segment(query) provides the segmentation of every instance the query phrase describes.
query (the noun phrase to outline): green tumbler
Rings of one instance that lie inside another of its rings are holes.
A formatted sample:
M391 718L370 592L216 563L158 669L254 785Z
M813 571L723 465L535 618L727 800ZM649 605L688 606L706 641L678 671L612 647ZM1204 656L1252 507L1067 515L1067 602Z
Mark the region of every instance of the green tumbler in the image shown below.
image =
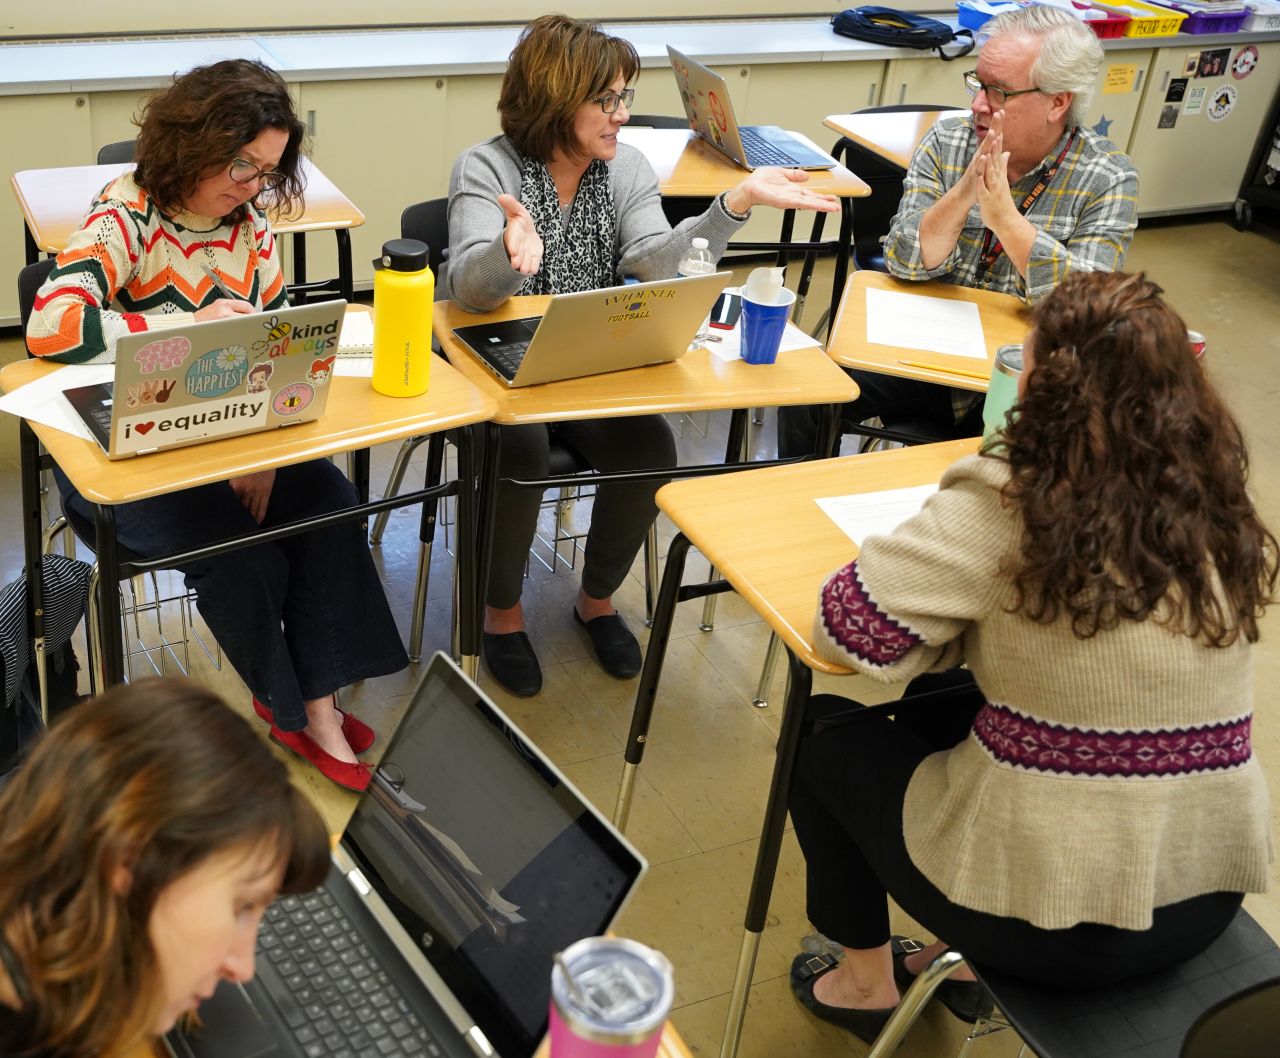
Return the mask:
M1018 399L1018 386L1023 364L1023 348L1021 344L1009 344L998 347L993 364L991 377L983 408L984 440L1005 426L1006 412L1015 405Z

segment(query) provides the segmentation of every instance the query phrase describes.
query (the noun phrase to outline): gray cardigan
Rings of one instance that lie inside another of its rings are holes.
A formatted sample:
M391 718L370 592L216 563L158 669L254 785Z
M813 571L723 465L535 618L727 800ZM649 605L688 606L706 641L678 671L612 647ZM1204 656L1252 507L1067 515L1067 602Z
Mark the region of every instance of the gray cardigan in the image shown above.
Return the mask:
M450 245L447 280L448 297L471 311L488 311L515 293L525 278L511 266L502 238L506 220L496 198L503 192L519 199L521 179L521 157L507 136L497 136L466 151L456 161L450 179L448 214ZM704 237L717 260L724 252L728 241L744 223L730 218L717 198L706 212L671 228L663 212L656 175L640 151L621 142L609 171L617 221L616 277L633 276L643 281L673 277L693 237Z

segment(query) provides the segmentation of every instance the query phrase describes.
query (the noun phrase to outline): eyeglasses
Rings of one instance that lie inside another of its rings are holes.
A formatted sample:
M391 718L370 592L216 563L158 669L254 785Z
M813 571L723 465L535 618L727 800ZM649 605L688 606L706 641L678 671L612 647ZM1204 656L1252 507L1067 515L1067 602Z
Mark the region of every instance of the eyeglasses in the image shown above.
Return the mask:
M609 91L591 99L590 102L597 103L605 114L614 114L622 105L630 110L635 94L635 88L626 88L620 93Z
M1038 87L1016 90L1008 90L996 85L988 85L979 80L975 70L967 72L963 75L965 86L971 98L975 98L980 91L985 92L989 102L994 108L999 109L1003 108L1008 99L1021 95L1042 92Z
M287 174L279 171L265 171L250 161L236 156L232 161L229 168L229 177L238 184L247 184L257 179L264 190L274 190L280 187L287 179Z

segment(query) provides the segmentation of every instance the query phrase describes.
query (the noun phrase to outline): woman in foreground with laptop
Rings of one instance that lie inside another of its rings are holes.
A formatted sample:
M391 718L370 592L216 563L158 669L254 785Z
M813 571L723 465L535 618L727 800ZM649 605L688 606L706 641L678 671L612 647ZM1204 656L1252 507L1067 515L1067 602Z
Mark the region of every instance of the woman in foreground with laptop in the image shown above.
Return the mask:
M0 1055L34 1058L107 1058L147 1048L225 980L234 983L252 978L258 923L277 894L306 892L323 883L329 864L329 842L322 820L251 726L211 693L188 679L150 679L117 687L67 713L43 738L0 797Z
M911 917L977 964L1048 986L1095 988L1176 965L1204 950L1232 922L1244 894L1268 888L1271 816L1265 778L1251 751L1251 649L1277 580L1277 542L1258 517L1247 489L1247 456L1240 430L1190 351L1185 325L1141 274L1073 273L1037 307L1026 343L1016 416L981 452L952 466L922 511L888 536L868 538L857 561L834 573L822 590L814 640L824 657L885 683L918 678L907 693L933 690L927 702L904 702L895 719L854 720L810 736L800 748L790 807L808 870L808 917L845 955L797 955L790 984L804 1007L870 1041L882 1029L903 990L946 943L913 950L890 935L886 893ZM935 993L954 1013L969 1020L990 1011L990 1001L966 967ZM852 704L830 696L815 714Z
M229 60L188 71L145 104L136 148L137 168L105 186L39 292L27 331L28 347L34 354L69 363L114 362L117 339L136 331L170 332L177 326L288 307L279 256L260 197L286 212L302 202L301 143L306 127L296 118L285 82L265 65L247 60ZM254 698L254 708L271 726L271 738L312 762L328 779L360 791L368 785L369 769L356 758L374 742L371 728L336 708L334 693L352 682L401 670L409 662L359 524L350 522L183 565L187 586L196 590L199 611ZM313 460L115 507L118 541L144 557L184 549L356 505L356 489L328 460ZM156 382L182 385L185 353L180 344L147 346ZM92 521L92 509L55 467L64 504Z
M755 205L834 212L837 199L805 188L806 173L759 168L716 199L707 211L672 230L663 213L656 175L641 153L617 141L618 130L627 122L640 60L630 42L604 34L595 24L549 14L528 24L509 59L498 106L504 134L466 151L455 164L450 182L448 294L470 311L488 311L515 294L558 294L616 286L629 276L644 281L672 277L694 237L705 237L717 259ZM658 513L653 497L662 482L601 485L596 494L573 618L585 628L601 666L613 677L631 679L642 667L639 645L612 602ZM516 488L504 482L500 489L483 636L484 658L497 681L514 694L532 696L541 690L542 672L526 632L521 600L526 556L535 531L542 490ZM663 415L647 415L585 421L503 427L499 475L504 479L546 477L551 432L600 472L666 468L677 464L674 440Z

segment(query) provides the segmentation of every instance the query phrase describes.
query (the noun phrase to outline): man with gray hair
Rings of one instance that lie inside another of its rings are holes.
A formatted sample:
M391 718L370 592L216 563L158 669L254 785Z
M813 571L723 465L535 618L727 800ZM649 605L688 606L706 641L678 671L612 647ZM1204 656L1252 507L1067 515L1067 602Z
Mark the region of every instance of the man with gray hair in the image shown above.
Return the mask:
M963 77L973 101L970 114L939 119L918 146L905 178L903 197L884 244L886 265L893 275L908 280L935 280L1014 294L1031 303L1045 296L1071 271L1120 270L1136 225L1137 173L1129 159L1110 142L1083 124L1103 60L1102 48L1093 32L1067 12L1047 6L1032 6L1001 14L986 25L976 69ZM981 396L968 391L855 370L861 396L840 412L845 431L872 417L936 422L939 436L969 436L981 432ZM779 454L785 457L812 453L816 442L816 417L812 408L780 409Z

